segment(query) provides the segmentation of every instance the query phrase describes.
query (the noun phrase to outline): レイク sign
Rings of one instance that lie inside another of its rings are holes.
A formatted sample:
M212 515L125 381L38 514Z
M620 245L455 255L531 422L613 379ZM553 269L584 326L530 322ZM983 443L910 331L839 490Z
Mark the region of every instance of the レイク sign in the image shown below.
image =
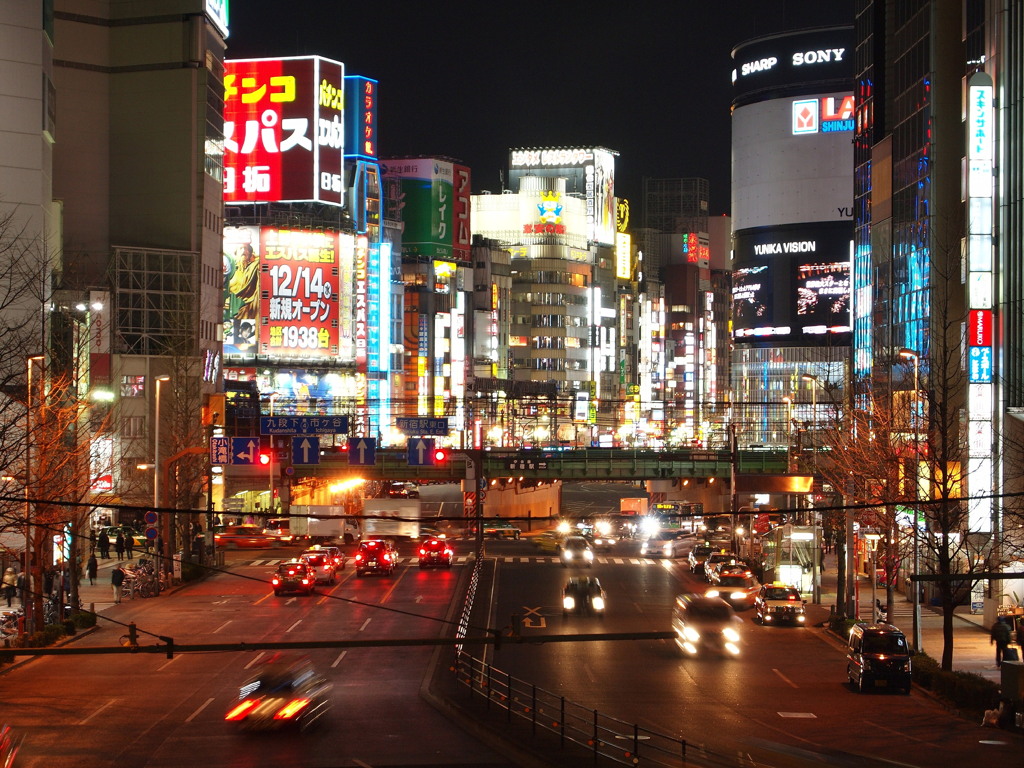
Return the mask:
M311 201L344 205L344 65L321 57L225 61L224 93L224 203L248 203L287 201Z

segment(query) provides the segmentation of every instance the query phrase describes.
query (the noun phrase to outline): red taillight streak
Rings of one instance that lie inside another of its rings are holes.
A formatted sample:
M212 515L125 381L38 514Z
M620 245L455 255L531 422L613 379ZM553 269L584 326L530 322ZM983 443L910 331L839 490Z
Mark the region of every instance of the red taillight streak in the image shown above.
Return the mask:
M285 719L290 719L300 714L302 710L308 706L311 701L306 698L293 700L283 707L274 715L274 719L282 720Z
M276 577L272 579L272 583L275 587L276 586L280 584L280 580Z
M261 699L247 699L240 703L226 714L225 720L231 721L244 719L245 716L259 705Z

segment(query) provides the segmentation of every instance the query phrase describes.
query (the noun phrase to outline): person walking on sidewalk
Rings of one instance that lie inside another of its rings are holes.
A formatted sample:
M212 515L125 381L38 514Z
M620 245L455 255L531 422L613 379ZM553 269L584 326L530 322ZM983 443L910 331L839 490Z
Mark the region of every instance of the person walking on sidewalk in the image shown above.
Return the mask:
M109 559L110 553L110 538L105 530L100 533L98 540L98 545L102 559Z
M119 530L115 539L114 545L118 561L123 560L125 548L125 537L122 531Z
M996 667L1001 666L1005 653L1011 641L1011 631L1009 625L998 618L991 628L990 637L990 644L996 644Z
M90 585L95 585L95 581L98 574L98 564L95 553L91 553L86 565L86 574L89 580Z
M119 604L121 600L121 593L125 578L125 574L120 565L115 565L112 570L111 577L111 581L115 604Z
M134 559L134 534L130 532L124 536L124 546L127 557L130 561Z
M8 567L5 571L2 579L3 595L6 599L8 607L12 607L12 603L17 587L18 577L13 567Z

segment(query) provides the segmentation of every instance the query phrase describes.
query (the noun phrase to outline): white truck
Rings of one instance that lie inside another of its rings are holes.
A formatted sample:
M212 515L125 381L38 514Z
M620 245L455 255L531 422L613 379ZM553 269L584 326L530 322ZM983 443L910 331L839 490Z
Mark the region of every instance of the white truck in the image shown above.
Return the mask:
M312 543L334 541L351 544L360 540L362 536L362 531L358 520L346 515L346 507L338 505L291 505L290 530L293 536L300 537L307 536Z
M366 499L364 503L362 525L363 534L365 538L397 537L414 539L418 538L421 513L421 503L418 499L398 498L385 498L383 499Z

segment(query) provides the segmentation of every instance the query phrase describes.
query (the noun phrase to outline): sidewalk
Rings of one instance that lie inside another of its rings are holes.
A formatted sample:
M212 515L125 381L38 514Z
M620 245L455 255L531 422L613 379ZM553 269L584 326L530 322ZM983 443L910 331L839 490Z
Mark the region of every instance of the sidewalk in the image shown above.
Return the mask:
M968 605L956 606L953 621L953 669L979 675L997 683L1001 683L1001 670L995 664L995 647L990 644L989 631L983 624L981 615L972 614ZM920 629L922 650L933 659L940 660L943 650L942 614L940 609L921 603L920 608ZM831 607L837 603L837 565L835 553L825 555L825 569L822 575L821 602L818 606L808 603L808 613L813 625L827 621ZM890 622L904 631L912 644L913 607L909 597L901 592L896 592L893 617ZM872 616L872 593L870 580L862 576L859 580L859 600L861 620L870 621ZM875 597L884 605L886 594L884 588L877 588Z
M137 564L140 558L153 561L152 554L143 550L134 552L133 560L125 556L123 560L119 561L113 552L108 560L98 556L98 570L95 585L90 585L89 580L84 574L80 576L79 595L83 607L96 612L100 614L114 605L113 591L111 581L111 573L115 565L130 566Z

